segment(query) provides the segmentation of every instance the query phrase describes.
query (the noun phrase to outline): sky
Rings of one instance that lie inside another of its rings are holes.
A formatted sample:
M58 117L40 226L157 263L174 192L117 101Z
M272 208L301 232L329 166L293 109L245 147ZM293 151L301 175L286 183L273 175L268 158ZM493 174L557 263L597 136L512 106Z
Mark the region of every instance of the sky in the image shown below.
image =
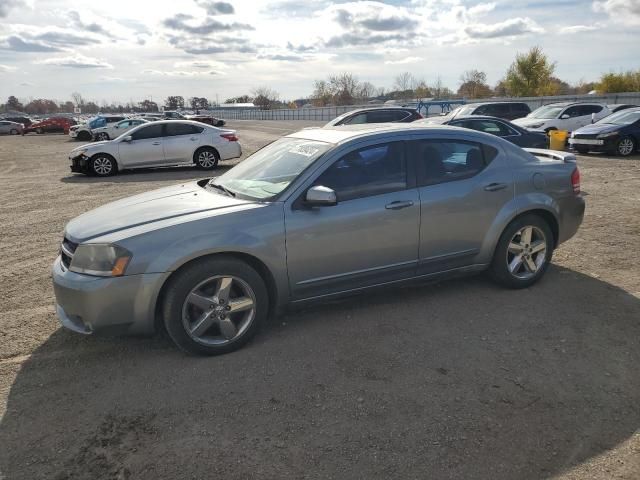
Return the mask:
M345 71L379 87L392 88L395 76L407 70L430 85L440 76L444 85L457 90L462 72L472 69L484 71L491 86L500 81L516 54L538 44L557 65L555 76L571 83L596 80L602 73L640 68L640 0L498 0L486 2L451 0L330 1L326 0L179 0L116 0L84 2L65 0L0 0L0 103L10 95L23 99L50 98L60 101L69 100L72 92L80 92L85 99L98 102L161 101L169 95L198 96L221 101L265 86L277 91L282 99L297 99L311 94L314 80Z

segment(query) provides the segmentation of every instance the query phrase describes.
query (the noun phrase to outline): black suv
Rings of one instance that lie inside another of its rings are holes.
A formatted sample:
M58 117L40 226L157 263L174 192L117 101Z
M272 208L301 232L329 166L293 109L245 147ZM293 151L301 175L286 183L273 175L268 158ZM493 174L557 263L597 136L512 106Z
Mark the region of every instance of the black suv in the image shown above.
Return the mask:
M376 108L360 109L347 112L327 123L324 127L330 127L342 125L348 125L374 123L408 123L423 118L416 109L404 107L378 107Z
M477 103L464 105L460 107L453 112L453 118L458 116L479 115L496 117L508 120L513 120L519 118L526 117L531 111L530 107L525 102L485 102L481 103Z

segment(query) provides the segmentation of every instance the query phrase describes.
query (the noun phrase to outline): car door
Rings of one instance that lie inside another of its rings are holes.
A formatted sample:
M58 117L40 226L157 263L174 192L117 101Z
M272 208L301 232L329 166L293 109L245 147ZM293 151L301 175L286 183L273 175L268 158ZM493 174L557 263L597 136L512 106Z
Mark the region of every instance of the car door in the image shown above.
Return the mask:
M497 120L487 119L467 119L465 120L457 120L450 122L450 125L459 126L491 134L505 139L519 146L523 146L522 134L505 123Z
M574 105L567 108L561 113L559 117L560 121L559 130L565 130L572 131L584 125L581 121L583 116L582 106L578 105Z
M430 140L416 140L409 143L408 153L416 165L421 212L418 275L424 275L473 265L481 261L479 254L488 232L500 210L513 198L514 190L512 175L501 150L491 145L468 140L464 136Z
M10 123L5 121L0 121L0 133L5 134L5 133L9 133L10 129Z
M591 105L587 104L581 106L581 111L582 115L580 119L580 124L577 128L588 125L606 116L607 112L602 105L593 104Z
M166 124L164 140L164 145L165 161L168 163L188 163L192 162L194 153L200 144L201 138L200 133L205 129L202 127L198 127L193 124L174 122Z
M405 154L404 141L379 143L352 149L333 162L308 185L291 206L285 208L287 259L290 287L293 299L301 299L346 291L411 277L415 274L418 251L419 203L414 174ZM313 185L320 185L333 189L337 196L337 205L309 208L304 205L305 192Z
M142 167L164 163L163 136L163 124L158 123L142 127L132 132L131 136L131 141L126 142L121 140L118 145L119 159L118 159L124 168L133 167Z
M109 137L113 139L119 136L131 128L131 120L125 120L118 123L112 124L107 125Z

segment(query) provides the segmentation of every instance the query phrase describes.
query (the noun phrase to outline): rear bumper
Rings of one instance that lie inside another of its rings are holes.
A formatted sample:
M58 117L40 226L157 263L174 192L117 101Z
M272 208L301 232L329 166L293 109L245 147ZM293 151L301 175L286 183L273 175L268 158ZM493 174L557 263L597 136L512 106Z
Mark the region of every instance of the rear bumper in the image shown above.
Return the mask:
M158 294L169 273L145 274L110 278L96 277L74 273L66 269L59 256L54 263L52 272L57 314L61 324L68 329L80 334L150 334L154 333L155 308Z
M241 146L239 142L227 142L227 144L217 146L217 149L220 155L220 160L227 160L240 157L242 154L242 150Z
M585 200L581 195L561 199L559 202L562 215L559 226L558 245L572 238L577 232L583 221L586 205Z

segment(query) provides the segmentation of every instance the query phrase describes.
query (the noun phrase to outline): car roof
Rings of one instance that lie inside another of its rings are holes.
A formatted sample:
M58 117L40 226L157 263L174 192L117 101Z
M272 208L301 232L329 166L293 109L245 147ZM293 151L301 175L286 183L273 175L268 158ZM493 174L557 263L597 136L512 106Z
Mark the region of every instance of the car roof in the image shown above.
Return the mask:
M525 104L526 106L526 102L522 101L501 101L497 100L495 101L491 101L479 102L469 103L461 106L478 106L498 104Z
M513 124L510 121L505 119L493 116L485 115L459 115L449 121L454 121L467 119L474 120L491 120L498 121L509 124Z
M434 126L422 124L413 123L385 123L367 124L347 125L331 127L304 129L290 134L285 137L290 138L295 138L318 141L336 144L353 138L364 137L376 133L410 132L425 131L426 127L431 132L443 132L462 131L466 133L476 131L453 126L443 125Z
M544 106L563 106L582 105L597 105L605 107L607 106L603 103L599 102L555 102L543 105Z

